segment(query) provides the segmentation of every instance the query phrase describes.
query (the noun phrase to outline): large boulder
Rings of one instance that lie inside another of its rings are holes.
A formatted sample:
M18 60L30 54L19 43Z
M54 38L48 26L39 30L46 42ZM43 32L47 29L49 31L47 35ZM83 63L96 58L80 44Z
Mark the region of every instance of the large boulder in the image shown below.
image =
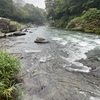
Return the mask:
M0 30L5 33L9 32L9 30L10 20L5 18L0 17Z
M9 27L9 32L13 32L17 31L17 26L13 24L12 23Z

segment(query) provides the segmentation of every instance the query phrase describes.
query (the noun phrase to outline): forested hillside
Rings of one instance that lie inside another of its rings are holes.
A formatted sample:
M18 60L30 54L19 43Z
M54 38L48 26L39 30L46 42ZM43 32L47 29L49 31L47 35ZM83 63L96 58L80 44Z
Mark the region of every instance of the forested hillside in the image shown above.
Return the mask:
M100 0L46 0L46 4L47 18L52 21L52 25L56 27L63 28L71 28L69 29L73 28L75 31L76 26L77 26L77 31L79 27L79 29L80 31L82 27L83 29L81 30L84 30L83 26L86 26L82 24L85 24L88 26L88 28L85 30L89 31L90 30L91 32L95 32L92 29L93 27L96 28L98 27L96 26L100 27L100 26L94 24L97 24L93 22L95 22L95 21L99 23L100 23ZM93 26L89 28L89 26L87 24L88 23L92 23L93 25ZM75 21L77 22L81 21L79 22L81 23L75 23ZM95 8L96 9L91 9L91 8ZM74 21L70 21L73 20L74 20ZM73 22L74 22L74 24L72 23ZM77 16L78 18L76 18ZM75 20L77 19L77 21ZM77 25L75 24L79 24Z
M13 2L12 0L0 0L0 17L3 17L7 18L20 22L24 22L25 23L29 22L40 25L44 24L45 18L44 14L44 10L36 7L35 6L31 4L27 4L24 6L16 6Z
M27 3L22 0L12 0L14 3L15 4L19 6L23 6Z

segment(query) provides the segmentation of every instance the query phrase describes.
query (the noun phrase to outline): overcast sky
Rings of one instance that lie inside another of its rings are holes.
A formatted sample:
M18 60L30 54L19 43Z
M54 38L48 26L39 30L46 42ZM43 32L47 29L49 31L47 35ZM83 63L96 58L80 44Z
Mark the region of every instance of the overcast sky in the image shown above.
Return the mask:
M34 5L39 7L40 8L45 8L45 2L44 1L46 0L23 0L27 3L29 3L34 4Z

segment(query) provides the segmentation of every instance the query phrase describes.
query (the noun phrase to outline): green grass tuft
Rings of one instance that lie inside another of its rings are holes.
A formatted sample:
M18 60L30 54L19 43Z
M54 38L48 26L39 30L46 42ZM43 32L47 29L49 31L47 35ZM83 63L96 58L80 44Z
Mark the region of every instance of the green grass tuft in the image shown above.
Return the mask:
M13 90L16 90L16 82L14 80L16 79L17 75L20 70L20 64L18 58L16 58L9 54L4 50L0 50L0 100L13 100L13 95L12 94Z

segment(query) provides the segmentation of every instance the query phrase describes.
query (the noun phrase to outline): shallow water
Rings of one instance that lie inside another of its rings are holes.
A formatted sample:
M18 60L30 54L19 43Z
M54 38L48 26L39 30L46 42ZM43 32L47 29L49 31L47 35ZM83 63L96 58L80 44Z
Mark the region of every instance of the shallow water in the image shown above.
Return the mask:
M40 27L36 28L29 28L29 29L32 33L27 32L27 36L15 37L9 37L5 39L0 39L0 47L7 49L7 51L11 53L16 55L20 55L22 58L21 60L22 70L20 74L24 81L23 85L21 86L22 90L25 90L25 94L23 95L21 99L24 100L100 100L100 81L99 77L95 77L90 74L91 70L91 68L79 62L80 59L86 59L87 57L85 53L96 48L100 48L100 35L86 34L86 33L70 31L54 29L54 28L43 27ZM43 37L50 41L50 43L46 44L38 44L34 43L34 41L37 37Z

